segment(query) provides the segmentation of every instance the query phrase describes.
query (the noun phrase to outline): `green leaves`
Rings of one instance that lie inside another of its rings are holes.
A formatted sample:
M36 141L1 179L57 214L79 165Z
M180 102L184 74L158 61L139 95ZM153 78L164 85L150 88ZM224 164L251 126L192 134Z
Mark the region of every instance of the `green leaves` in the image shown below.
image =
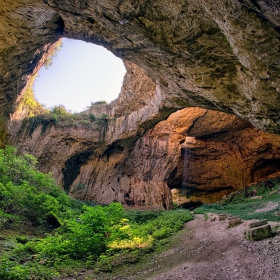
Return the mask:
M0 250L0 255L9 254L0 259L0 279L53 279L60 274L67 275L65 271L76 270L89 264L109 262L111 268L115 267L112 262L117 255L126 256L123 260L132 262L137 261L140 250L149 250L157 245L157 240L161 240L180 229L184 223L192 219L192 214L188 210L166 211L139 211L125 212L123 206L119 203L112 203L106 206L88 206L81 202L71 200L56 184L50 174L44 174L36 170L37 159L30 155L16 156L16 148L6 146L6 150L0 149L0 228L11 228L15 222L21 223L26 222L32 226L48 226L48 229L56 229L46 236L34 239L24 238L11 239L15 245L8 253Z
M65 221L65 225L58 231L54 235L50 235L45 239L38 243L35 247L43 256L54 257L65 255L69 256L70 258L83 260L89 257L93 258L93 257L97 258L100 254L105 252L108 244L111 240L111 236L116 236L116 234L123 225L122 223L123 213L123 208L121 204L117 203L113 203L108 206L98 206L92 207L86 206L82 207L84 212L77 217L73 219Z
M29 275L29 269L28 269L23 265L16 264L13 262L5 258L1 258L0 261L0 279L14 280L18 280L29 279L27 278Z
M70 198L56 185L54 180L50 174L43 174L35 169L37 162L35 158L31 155L17 156L16 153L16 149L8 146L5 150L0 149L0 209L3 213L12 214L23 220L27 220L33 224L37 225L45 223L50 212L58 216L65 205L70 205Z

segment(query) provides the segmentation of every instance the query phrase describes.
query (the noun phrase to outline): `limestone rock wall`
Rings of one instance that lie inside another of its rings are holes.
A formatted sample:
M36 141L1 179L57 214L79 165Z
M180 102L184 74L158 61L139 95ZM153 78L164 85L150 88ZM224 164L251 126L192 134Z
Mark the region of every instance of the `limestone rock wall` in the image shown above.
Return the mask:
M175 131L181 135L185 135L184 140L180 146L181 150L181 155L176 169L172 172L168 180L168 185L172 189L174 200L181 204L193 202L200 203L211 203L215 202L232 191L265 179L274 174L279 176L280 166L280 140L279 136L263 132L250 124L237 117L214 111L197 109L185 109L171 115L167 121L176 127ZM192 115L193 124L185 131L185 117ZM200 116L194 112L200 110Z
M158 112L150 118L163 119L172 112L181 108L195 106L232 113L242 117L261 129L279 134L279 118L278 114L279 102L279 14L280 4L275 0L242 1L236 0L210 1L179 1L155 0L148 2L144 0L113 2L115 1L55 0L7 0L0 8L1 36L0 51L1 65L0 69L1 146L6 140L6 126L9 115L15 112L18 103L31 75L37 71L49 49L62 36L102 45L119 57L132 62L140 67L157 85L159 89L156 101L151 97L152 112ZM148 107L147 102L132 102L133 98L129 98L132 110L138 111L138 122L146 122L146 118L142 116L147 109L139 111L139 106ZM143 124L144 129L148 129L149 125Z
M132 62L124 60L124 64L126 69L126 73L124 77L123 84L121 90L117 99L113 101L109 104L96 104L83 113L90 114L94 114L97 118L105 114L110 117L115 118L126 116L143 108L151 107L152 103L159 103L157 96L160 96L160 91L159 86L157 90L156 83L149 78L143 70Z
M159 122L154 128L149 130L141 138L122 141L107 141L105 137L101 140L102 131L99 126L64 127L62 123L50 124L44 129L42 125L29 132L30 125L24 128L15 144L21 152L33 153L39 160L41 170L47 172L52 171L57 181L72 196L82 200L95 201L106 204L117 200L128 207L157 208L172 208L172 195L173 201L179 204L215 202L228 193L257 181L262 180L280 171L280 137L260 130L236 116L200 108L187 108L172 114L166 121ZM117 128L115 121L108 120L106 134Z
M0 7L0 145L7 143L16 145L20 152L30 152L38 158L41 170L54 172L56 178L72 196L106 203L116 200L130 206L139 206L171 207L171 188L176 189L189 197L212 193L216 200L223 193L279 171L279 138L261 131L251 125L276 134L280 134L279 108L280 103L279 60L280 3L274 0L170 1L164 0L140 1L34 0L7 0ZM77 126L61 123L43 123L34 125L30 120L24 121L24 112L17 109L30 78L40 67L58 39L64 36L102 45L126 62L127 72L122 91L118 99L108 106L98 108L98 114L106 114L110 118L93 124L83 122ZM189 107L184 111L171 116L167 121L163 122L172 112Z
M115 200L130 206L159 207L170 207L171 198L169 193L172 188L173 200L179 204L198 203L211 203L220 199L225 195L235 190L264 179L280 171L280 137L272 134L267 133L255 128L250 124L237 117L223 113L197 108L188 108L172 114L166 121L162 121L137 141L131 150L126 150L122 147L111 145L101 158L91 157L85 165L81 167L80 173L71 187L70 194L81 199L99 201L106 203Z
M111 103L112 111L112 116L117 117L122 116L126 116L142 107L149 106L153 101L153 99L156 93L156 84L146 74L142 69L133 63L124 60L124 64L126 68L126 74L123 81L123 85L120 93L118 97L115 101Z
M20 100L25 89L30 79L38 70L42 65L56 42L62 35L64 26L61 17L52 9L44 5L42 1L18 1L8 0L2 2L0 6L0 146L3 146L7 141L7 125L10 115L16 111L17 105Z

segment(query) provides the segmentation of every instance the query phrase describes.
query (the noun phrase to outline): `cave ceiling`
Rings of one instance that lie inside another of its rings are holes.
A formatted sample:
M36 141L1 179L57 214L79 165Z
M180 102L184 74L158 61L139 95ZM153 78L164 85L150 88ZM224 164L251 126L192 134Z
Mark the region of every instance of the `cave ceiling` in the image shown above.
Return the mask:
M280 6L279 1L267 0L253 1L247 0L199 1L195 0L183 1L154 0L150 1L97 1L75 0L60 1L52 0L28 0L20 1L8 0L1 4L0 13L0 27L1 31L0 44L1 69L0 78L1 142L4 138L8 116L15 112L18 103L31 76L38 71L55 42L62 37L82 40L103 46L122 59L130 61L139 66L157 85L156 97L150 102L153 113L148 123L153 124L153 117L157 121L165 118L172 112L182 108L197 106L208 109L216 110L238 115L260 129L279 134L280 130L278 109L280 104L279 89L280 65L279 61L280 45ZM149 125L143 125L143 131L147 129ZM138 117L145 122L148 118Z

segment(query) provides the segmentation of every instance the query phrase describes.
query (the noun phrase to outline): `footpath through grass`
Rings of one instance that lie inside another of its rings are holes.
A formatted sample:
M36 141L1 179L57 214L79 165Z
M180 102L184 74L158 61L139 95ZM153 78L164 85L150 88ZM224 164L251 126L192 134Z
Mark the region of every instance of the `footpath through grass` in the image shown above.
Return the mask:
M100 271L112 272L115 267L139 261L143 255L153 251L164 244L168 237L182 228L184 223L192 219L192 214L187 210L161 211L126 211L120 203L114 203L105 206L88 204L72 200L55 183L51 174L44 174L36 170L36 159L30 155L18 156L15 149L8 146L5 150L0 150L0 279L6 280L11 279L19 280L24 279L58 279L63 276L77 275L82 271L89 269L96 273Z
M267 219L271 221L280 221L280 178L278 177L273 179L262 182L252 185L240 190L235 191L225 198L218 203L201 205L202 206L195 209L194 214L204 214L209 212L216 213L224 213L228 214L237 215L241 218L246 220L257 219Z

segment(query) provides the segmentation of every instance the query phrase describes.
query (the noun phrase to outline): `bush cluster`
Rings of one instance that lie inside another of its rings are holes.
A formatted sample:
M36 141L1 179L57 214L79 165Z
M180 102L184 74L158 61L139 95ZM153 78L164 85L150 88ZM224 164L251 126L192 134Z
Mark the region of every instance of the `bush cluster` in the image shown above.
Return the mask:
M57 276L64 276L88 267L104 270L113 268L113 261L120 253L123 259L136 260L139 252L145 249L150 249L156 246L158 241L163 239L182 228L183 224L193 218L189 210L163 211L137 211L127 212L120 203L115 202L105 206L97 205L93 206L71 200L56 184L50 174L44 174L36 170L37 159L30 155L17 155L14 147L8 147L0 151L0 226L4 229L16 229L24 223L28 223L31 227L39 226L47 229L45 237L31 238L27 236L8 237L8 244L14 244L8 253L1 249L1 237L0 241L0 279L53 279Z
M28 154L21 156L16 156L16 149L12 147L7 147L5 150L0 148L0 213L3 213L0 217L0 227L8 226L6 217L9 215L10 221L15 220L22 222L28 222L33 225L41 225L48 222L48 221L52 216L55 221L59 213L63 212L65 208L70 205L70 199L56 184L51 174L44 174L36 170L37 161L33 156Z

